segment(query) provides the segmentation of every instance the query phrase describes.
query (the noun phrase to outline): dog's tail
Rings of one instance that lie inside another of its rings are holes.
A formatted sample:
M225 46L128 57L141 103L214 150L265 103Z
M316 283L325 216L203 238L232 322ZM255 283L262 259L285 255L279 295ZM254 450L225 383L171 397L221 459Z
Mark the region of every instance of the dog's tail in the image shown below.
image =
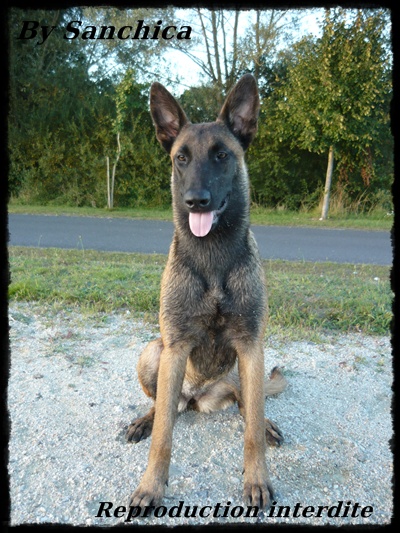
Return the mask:
M272 370L268 379L265 384L265 396L272 396L278 394L284 390L288 385L287 381L279 367L275 366Z

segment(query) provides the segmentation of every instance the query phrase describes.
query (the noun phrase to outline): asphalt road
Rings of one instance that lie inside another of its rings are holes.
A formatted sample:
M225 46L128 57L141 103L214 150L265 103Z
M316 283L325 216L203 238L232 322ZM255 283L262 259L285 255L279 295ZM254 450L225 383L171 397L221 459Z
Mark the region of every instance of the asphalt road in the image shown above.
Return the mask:
M75 249L92 249L102 251L114 251L168 254L173 232L173 224L169 222L113 218L9 214L10 245L41 247L51 247ZM328 261L342 263L392 265L392 249L389 231L368 231L341 229L326 229L299 227L253 226L252 228L257 240L262 258L267 259L300 260L319 262Z

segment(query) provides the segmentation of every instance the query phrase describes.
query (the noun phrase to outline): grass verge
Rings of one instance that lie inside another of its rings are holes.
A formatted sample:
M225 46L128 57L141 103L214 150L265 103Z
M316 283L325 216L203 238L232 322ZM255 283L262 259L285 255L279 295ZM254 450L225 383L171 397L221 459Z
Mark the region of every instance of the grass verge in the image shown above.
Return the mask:
M271 209L256 207L251 208L251 223L257 225L297 226L305 226L321 228L333 228L354 229L376 231L390 231L393 224L393 215L379 211L373 212L369 214L337 214L331 213L327 220L321 221L319 219L320 213L314 210L309 212Z
M53 205L29 205L21 204L11 201L8 205L8 212L18 214L56 215L79 216L101 217L120 218L131 218L147 220L167 220L172 221L172 208L117 208L110 210L106 208L80 207L76 207Z
M166 262L166 255L156 255L100 252L92 251L10 247L9 252L11 279L9 290L9 301L17 300L48 303L56 308L77 307L83 313L93 313L129 310L133 318L140 318L154 325L158 320L160 278ZM387 335L390 331L392 295L389 280L390 268L384 266L276 261L264 261L269 297L270 318L268 332L289 339L307 338L313 340L326 333L362 332L366 334Z
M369 214L357 214L339 215L331 214L328 220L320 221L318 212L297 212L286 210L270 209L259 207L251 207L251 223L258 225L305 226L328 228L341 228L389 231L393 224L393 216L380 210ZM55 205L26 205L11 201L8 206L9 212L19 214L35 214L104 217L118 217L142 219L147 220L151 219L172 221L172 208L117 208L110 211L104 208L59 206Z

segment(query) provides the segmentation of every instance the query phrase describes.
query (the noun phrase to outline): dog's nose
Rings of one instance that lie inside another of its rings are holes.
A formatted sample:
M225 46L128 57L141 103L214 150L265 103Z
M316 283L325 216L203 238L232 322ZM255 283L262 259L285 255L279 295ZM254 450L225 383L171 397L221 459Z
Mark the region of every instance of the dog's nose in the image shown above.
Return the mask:
M209 191L204 189L197 190L189 189L184 195L184 202L191 210L196 209L205 209L210 205L211 201L211 195Z

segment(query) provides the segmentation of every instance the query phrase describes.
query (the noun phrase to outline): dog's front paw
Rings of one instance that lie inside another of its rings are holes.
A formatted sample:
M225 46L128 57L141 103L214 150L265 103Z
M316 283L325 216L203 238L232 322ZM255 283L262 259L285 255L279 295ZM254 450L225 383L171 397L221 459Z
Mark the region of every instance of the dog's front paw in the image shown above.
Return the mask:
M164 486L160 484L155 484L149 487L145 484L141 483L131 496L129 502L129 506L138 507L142 508L151 506L156 507L160 505L162 501L164 494Z
M274 498L274 494L272 485L268 477L265 482L259 482L253 483L249 482L245 482L244 487L244 500L246 504L257 507L261 510L265 510L270 506L272 501Z

